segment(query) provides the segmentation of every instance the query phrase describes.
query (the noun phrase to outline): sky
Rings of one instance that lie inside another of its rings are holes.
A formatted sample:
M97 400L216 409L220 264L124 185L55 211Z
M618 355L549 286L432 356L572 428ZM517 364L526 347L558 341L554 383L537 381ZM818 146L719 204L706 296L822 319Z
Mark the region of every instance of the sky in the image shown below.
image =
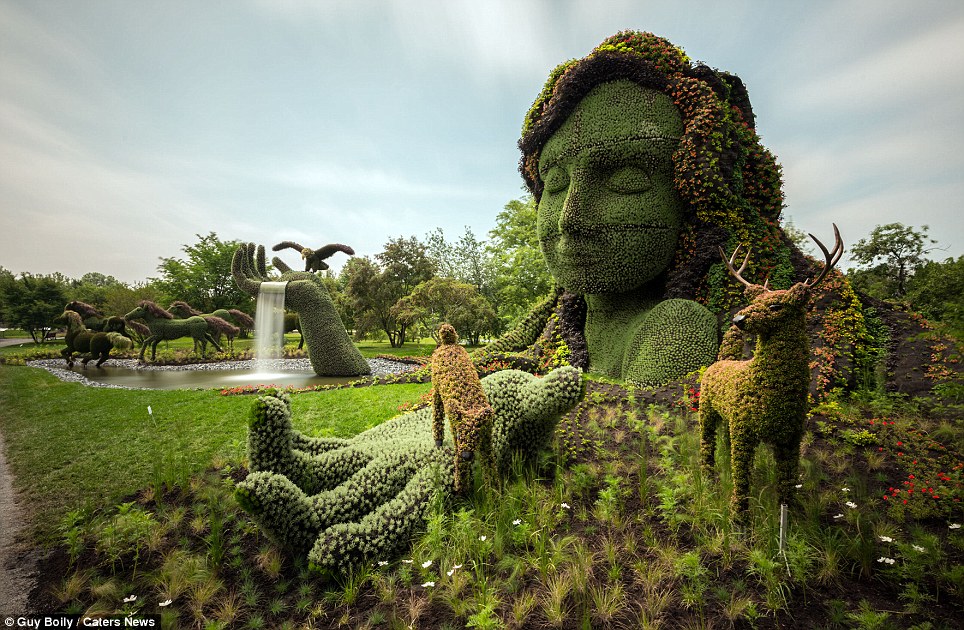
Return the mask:
M524 194L517 166L521 121L552 68L564 60L582 57L608 36L625 29L651 31L684 48L691 58L739 75L747 85L761 138L783 165L787 217L828 244L836 221L847 243L866 237L878 224L928 225L940 248L930 256L937 259L964 254L964 3L958 0L664 1L400 0L396 1L246 0L225 1L135 0L0 0L0 266L16 273L62 273L73 278L96 271L133 284L155 276L161 257L184 258L183 247L212 231L221 239L272 244L289 239L314 248L333 241L352 245L358 255L375 255L391 237L425 236L439 226L452 242L468 228L484 239L505 203ZM293 268L301 265L297 252L281 254ZM338 270L346 258L340 253L328 261Z

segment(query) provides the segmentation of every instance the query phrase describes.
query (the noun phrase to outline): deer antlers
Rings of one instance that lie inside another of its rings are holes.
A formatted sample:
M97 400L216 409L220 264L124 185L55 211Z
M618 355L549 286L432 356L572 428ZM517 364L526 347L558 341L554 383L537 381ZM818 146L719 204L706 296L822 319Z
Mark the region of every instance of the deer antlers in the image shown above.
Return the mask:
M835 235L835 245L833 251L829 252L825 246L812 234L808 234L818 246L825 256L826 261L824 267L814 281L810 283L809 279L803 283L810 289L820 283L839 260L844 251L843 243L836 224L832 224Z
M807 233L825 255L825 264L815 280L806 279L802 284L808 288L813 288L823 281L839 260L845 249L838 228L834 222L835 245L831 252L812 234ZM722 247L719 248L722 257L731 275L748 288L755 285L742 277L742 273L748 264L750 253L749 247L739 270L734 268L734 261L742 245L738 245L728 260ZM768 278L763 285L764 290L768 290Z

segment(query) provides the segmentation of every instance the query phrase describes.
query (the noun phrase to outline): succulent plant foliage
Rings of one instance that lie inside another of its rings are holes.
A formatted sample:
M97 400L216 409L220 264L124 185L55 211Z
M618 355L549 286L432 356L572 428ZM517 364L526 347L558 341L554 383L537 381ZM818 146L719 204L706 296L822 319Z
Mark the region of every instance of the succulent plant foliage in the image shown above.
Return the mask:
M401 549L424 524L427 509L434 496L454 494L454 444L449 437L437 448L434 437L432 408L427 407L402 415L349 439L307 437L292 427L290 400L284 392L260 397L252 407L248 443L251 474L235 490L240 505L251 514L267 534L295 554L306 554L313 568L334 575L366 559L385 558ZM481 379L482 386L495 414L492 429L492 462L498 474L508 474L514 456L530 460L547 445L559 416L577 403L583 392L581 373L567 366L540 378L524 372L506 370Z

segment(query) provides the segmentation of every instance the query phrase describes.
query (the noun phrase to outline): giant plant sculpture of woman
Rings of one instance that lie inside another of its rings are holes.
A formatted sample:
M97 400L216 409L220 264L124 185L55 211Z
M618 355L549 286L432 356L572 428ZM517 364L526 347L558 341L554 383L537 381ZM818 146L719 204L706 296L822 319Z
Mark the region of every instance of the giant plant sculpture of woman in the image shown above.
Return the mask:
M665 383L713 361L720 341L716 314L739 301L739 291L727 282L725 271L714 257L719 246L748 240L766 245L753 273L771 275L771 284L789 283L792 269L776 223L782 204L779 168L757 138L747 95L740 78L691 63L681 50L653 34L627 31L608 38L585 58L564 63L555 69L524 120L519 168L538 205L538 233L544 258L557 284L567 292L555 302L556 321L548 316L554 311L544 305L491 351L516 351L542 337L543 346L565 343L573 364L601 374L649 385Z
M315 373L321 376L352 376L370 374L370 366L352 343L330 296L322 281L314 273L293 271L276 256L271 262L281 273L281 277L273 280L286 282L285 295L285 307L296 312L300 318L303 336L308 348L310 362ZM238 247L232 261L232 273L237 286L252 296L257 296L262 282L269 281L266 268L264 247L252 243Z

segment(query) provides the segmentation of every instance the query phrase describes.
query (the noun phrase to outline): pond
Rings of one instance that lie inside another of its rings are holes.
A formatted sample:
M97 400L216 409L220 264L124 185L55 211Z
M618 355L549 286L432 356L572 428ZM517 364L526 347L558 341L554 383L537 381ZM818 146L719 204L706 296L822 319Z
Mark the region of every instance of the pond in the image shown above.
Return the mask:
M85 369L78 361L71 369L61 360L30 361L29 365L46 369L62 380L82 383L92 386L139 389L164 389L229 388L250 385L269 385L303 387L344 384L363 377L320 377L313 372L307 359L289 359L272 361L264 368L256 368L253 361L242 361L165 366L139 363L135 360L110 360L98 369L92 361ZM409 371L417 367L403 362L384 359L368 359L372 372L376 376Z

